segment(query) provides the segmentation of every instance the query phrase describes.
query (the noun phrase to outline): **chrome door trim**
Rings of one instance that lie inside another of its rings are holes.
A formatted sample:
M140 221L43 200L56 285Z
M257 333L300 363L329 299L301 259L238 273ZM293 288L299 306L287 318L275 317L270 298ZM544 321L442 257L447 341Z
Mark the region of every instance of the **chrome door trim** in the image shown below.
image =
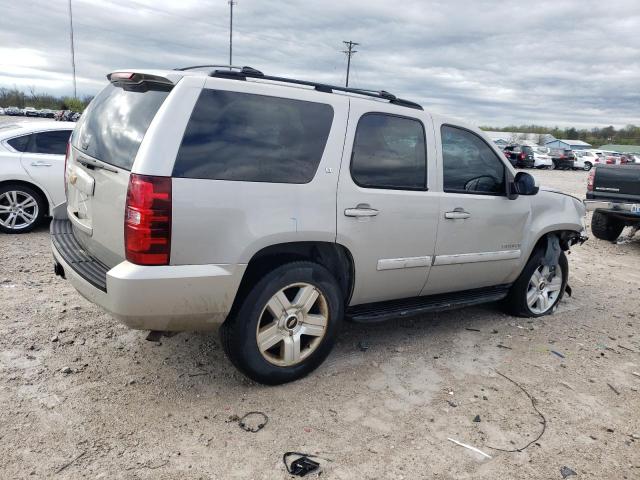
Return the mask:
M445 265L450 265L481 262L517 259L521 257L521 250L508 250L489 252L470 253L449 255L439 255L435 257L434 266Z
M379 259L377 263L377 271L400 269L408 268L425 267L430 266L432 260L432 256L420 256L418 257L408 257L389 259Z

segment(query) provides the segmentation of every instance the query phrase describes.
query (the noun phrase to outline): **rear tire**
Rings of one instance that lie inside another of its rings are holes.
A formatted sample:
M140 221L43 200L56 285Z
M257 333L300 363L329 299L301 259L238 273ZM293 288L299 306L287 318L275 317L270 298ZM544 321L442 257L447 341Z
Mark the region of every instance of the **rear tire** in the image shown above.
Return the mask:
M591 230L595 237L599 239L613 242L619 237L624 227L624 223L606 214L599 211L595 211L592 218L591 225Z
M560 253L554 277L549 281L547 277L552 274L543 264L545 249L539 248L534 252L516 281L512 286L505 302L507 312L516 316L533 318L551 314L563 296L568 279L568 262L564 252ZM536 277L542 278L542 281L536 279ZM532 305L531 301L536 302Z
M18 234L30 232L40 224L47 210L48 205L46 200L42 198L41 194L35 189L23 184L6 184L0 187L0 232Z
M592 163L588 162L585 162L583 168L584 171L590 171L593 166Z
M283 384L304 377L316 368L326 359L334 345L341 325L344 310L342 293L333 275L321 265L307 261L285 264L275 269L259 280L220 328L220 337L225 353L235 367L248 377L259 383L271 385Z

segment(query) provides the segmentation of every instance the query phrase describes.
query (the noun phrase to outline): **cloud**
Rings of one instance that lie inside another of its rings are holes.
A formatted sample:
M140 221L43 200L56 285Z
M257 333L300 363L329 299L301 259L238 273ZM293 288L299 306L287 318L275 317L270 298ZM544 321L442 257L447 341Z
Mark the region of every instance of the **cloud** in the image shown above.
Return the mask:
M486 0L405 0L401 2L367 0L308 2L301 0L281 1L239 0L234 17L234 63L253 66L269 73L343 84L346 64L342 39L360 42L352 61L351 85L386 90L423 104L426 110L459 117L473 124L498 125L532 123L551 125L595 126L640 123L640 4L635 0L544 0L535 2ZM168 68L205 63L228 63L228 6L226 0L102 0L73 0L78 89L80 94L95 94L105 82L105 74L120 68ZM3 8L0 26L0 86L34 87L58 94L70 94L71 86L67 1L21 0Z

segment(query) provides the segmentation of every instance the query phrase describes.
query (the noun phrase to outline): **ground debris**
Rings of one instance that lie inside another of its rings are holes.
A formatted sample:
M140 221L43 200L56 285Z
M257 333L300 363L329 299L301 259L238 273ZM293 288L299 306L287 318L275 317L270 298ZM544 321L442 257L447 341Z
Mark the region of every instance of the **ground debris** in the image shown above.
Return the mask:
M486 453L482 451L477 448L467 444L465 444L456 440L452 438L448 438L446 439L458 445L473 451L489 459L493 458L492 457Z
M61 472L70 466L82 457L87 453L86 450L85 450L75 457L70 461L60 467L55 473L57 474Z
M561 467L560 472L561 474L563 479L572 476L576 476L577 474L575 471L570 468L566 466L562 466L564 467Z

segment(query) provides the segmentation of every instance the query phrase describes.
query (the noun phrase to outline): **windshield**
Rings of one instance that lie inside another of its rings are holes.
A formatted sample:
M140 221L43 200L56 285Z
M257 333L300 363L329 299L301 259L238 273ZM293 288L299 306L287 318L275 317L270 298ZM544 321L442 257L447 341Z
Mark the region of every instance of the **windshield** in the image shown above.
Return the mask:
M144 136L152 120L169 93L169 88L144 84L125 88L109 85L90 103L81 118L72 139L73 146L79 149L92 157L114 166L130 170Z

